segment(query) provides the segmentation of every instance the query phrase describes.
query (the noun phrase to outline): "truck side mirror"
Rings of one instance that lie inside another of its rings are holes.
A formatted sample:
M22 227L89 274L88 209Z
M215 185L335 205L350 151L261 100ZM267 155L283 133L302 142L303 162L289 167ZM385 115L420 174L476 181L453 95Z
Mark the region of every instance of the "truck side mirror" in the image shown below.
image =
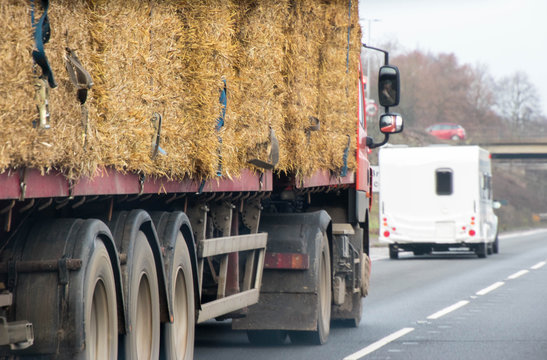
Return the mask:
M379 101L381 106L385 107L398 106L400 99L400 79L398 67L389 65L385 65L380 68L379 72L378 83L378 89Z
M389 113L385 113L380 116L379 125L381 132L385 134L392 134L401 132L403 129L403 125L404 125L402 116L399 114Z

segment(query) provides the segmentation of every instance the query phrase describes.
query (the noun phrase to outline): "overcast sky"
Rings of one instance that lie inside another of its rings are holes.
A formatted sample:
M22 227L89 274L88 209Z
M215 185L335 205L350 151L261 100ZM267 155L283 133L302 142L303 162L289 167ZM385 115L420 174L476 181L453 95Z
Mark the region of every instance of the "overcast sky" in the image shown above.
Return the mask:
M371 22L371 46L378 45L383 42L396 40L405 50L419 49L425 52L430 51L434 53L454 53L462 64L467 63L472 65L481 64L487 65L491 75L498 80L502 77L511 75L518 71L525 71L537 89L541 100L543 114L547 116L547 0L359 0L359 8L364 41L368 41L368 19L376 19L380 20Z

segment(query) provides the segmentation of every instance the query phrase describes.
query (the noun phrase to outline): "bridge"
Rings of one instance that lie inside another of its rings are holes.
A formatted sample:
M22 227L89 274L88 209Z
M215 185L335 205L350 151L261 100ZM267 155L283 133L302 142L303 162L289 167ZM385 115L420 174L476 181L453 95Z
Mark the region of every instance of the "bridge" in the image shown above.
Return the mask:
M479 145L490 152L493 160L499 159L500 160L511 160L515 159L524 160L547 160L547 141L543 141L539 142L516 142L494 143L486 143Z

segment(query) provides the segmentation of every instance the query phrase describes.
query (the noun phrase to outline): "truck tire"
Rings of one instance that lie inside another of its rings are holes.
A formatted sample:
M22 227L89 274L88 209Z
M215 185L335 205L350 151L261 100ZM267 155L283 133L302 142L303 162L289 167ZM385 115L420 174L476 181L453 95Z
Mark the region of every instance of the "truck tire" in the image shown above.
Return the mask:
M116 358L118 353L118 312L117 301L119 293L113 264L114 253L109 254L107 248L115 249L109 231L104 223L98 220L66 219L48 219L43 221L31 220L32 227L28 235L16 241L12 256L20 261L35 261L56 260L59 264L59 271L19 273L14 300L16 319L24 319L34 324L34 345L17 353L19 358L47 358L54 357L62 359L109 359ZM81 259L81 268L69 271L61 269L62 259Z
M332 305L331 269L330 254L328 240L326 234L320 231L316 236L322 237L321 244L321 250L319 258L319 265L318 269L319 273L317 287L318 291L317 322L317 329L314 331L291 331L289 334L292 342L296 343L322 345L327 342L330 330L331 305Z
M120 346L121 358L130 359L159 359L160 329L160 318L159 287L153 252L144 233L140 230L135 239L132 257L128 261L128 293L125 298L128 303L128 310L126 315L129 319L130 326L127 333L123 336L122 345Z
M174 250L171 261L165 261L169 268L167 272L169 292L169 296L171 296L173 311L173 322L164 324L162 329L163 333L162 337L163 343L162 349L165 353L165 358L170 360L172 359L189 360L193 359L194 348L195 328L194 287L193 287L191 263L189 251L184 238L180 231L178 231Z
M339 322L342 326L350 328L358 328L360 324L362 317L362 297L360 293L354 293L350 295L346 294L346 296L351 296L352 300L352 312L355 315L351 318L340 319Z
M94 249L87 263L85 274L83 297L83 304L85 307L85 316L83 320L85 327L85 349L83 354L85 359L111 359L116 357L118 350L118 321L116 299L116 289L114 276L110 259L105 246L101 240L94 239Z

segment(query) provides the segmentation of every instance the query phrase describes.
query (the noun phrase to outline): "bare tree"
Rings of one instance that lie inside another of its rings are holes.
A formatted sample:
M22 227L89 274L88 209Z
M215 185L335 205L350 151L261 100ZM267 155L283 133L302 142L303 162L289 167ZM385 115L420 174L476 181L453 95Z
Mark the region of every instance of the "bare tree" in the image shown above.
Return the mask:
M498 83L496 88L497 104L496 108L499 115L513 126L517 130L524 132L527 124L538 119L541 115L539 98L537 89L530 81L526 73L519 71L508 77L502 78Z

